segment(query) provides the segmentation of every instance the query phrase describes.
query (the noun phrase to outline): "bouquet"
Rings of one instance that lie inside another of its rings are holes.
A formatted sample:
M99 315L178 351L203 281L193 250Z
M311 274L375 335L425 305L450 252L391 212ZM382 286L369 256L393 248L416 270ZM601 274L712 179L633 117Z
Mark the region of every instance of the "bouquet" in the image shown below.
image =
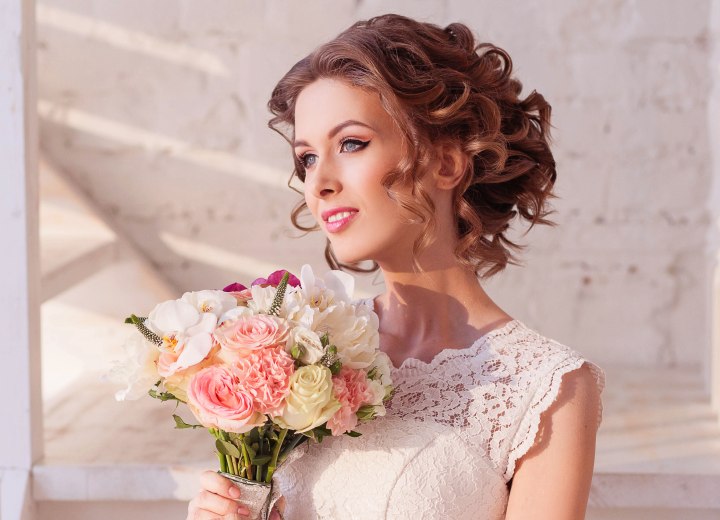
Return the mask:
M236 282L220 290L187 291L180 299L161 302L145 318L132 315L125 320L140 331L125 344L131 355L122 369L128 387L116 393L117 400L132 399L147 394L156 399L186 404L198 424L190 424L174 413L176 428L206 428L213 437L221 472L244 487L241 499L250 507L252 518L266 518L278 494L272 494L272 477L280 465L301 453L297 448L310 440L320 443L325 436L361 435L353 429L360 423L385 414L385 404L392 392L389 357L379 350L378 317L369 307L352 302L353 277L340 271L330 271L318 279L306 264L299 279L283 269L251 283L249 288Z

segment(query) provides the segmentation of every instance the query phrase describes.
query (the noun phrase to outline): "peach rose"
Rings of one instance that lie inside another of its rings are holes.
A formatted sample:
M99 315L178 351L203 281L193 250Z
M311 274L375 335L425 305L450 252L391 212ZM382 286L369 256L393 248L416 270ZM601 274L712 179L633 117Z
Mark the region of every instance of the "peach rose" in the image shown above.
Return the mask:
M273 316L265 315L242 315L235 319L224 321L214 330L214 336L223 349L240 354L250 351L285 343L289 329L285 322Z
M217 428L228 432L245 433L256 427L261 426L266 422L266 417L255 410L253 404L253 397L241 384L237 371L231 367L216 365L200 370L191 380L187 390L188 406L202 426Z

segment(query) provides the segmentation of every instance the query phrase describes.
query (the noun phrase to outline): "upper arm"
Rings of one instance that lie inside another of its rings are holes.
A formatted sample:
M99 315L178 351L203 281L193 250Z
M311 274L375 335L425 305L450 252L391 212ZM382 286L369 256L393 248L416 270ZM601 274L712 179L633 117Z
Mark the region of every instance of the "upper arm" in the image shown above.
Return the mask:
M580 520L584 518L593 473L598 417L601 405L600 390L589 366L585 363L579 368L563 375L557 398L541 416L538 432L533 445L517 463L510 492L506 520L516 520L530 518L537 520Z

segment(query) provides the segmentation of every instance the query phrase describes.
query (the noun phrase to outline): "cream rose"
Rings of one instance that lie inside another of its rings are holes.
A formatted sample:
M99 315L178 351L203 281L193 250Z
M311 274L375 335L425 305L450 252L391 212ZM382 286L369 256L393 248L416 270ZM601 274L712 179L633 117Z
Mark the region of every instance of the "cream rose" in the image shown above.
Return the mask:
M367 307L363 305L356 306L339 301L328 313L316 329L329 331L330 342L337 347L339 357L343 365L355 369L366 369L375 361L379 346L379 338L378 331L379 321L377 315Z
M283 428L291 429L300 432L305 432L323 424L339 410L341 406L340 402L333 396L333 389L332 374L327 367L319 365L308 365L297 369L290 378L290 386L285 409L281 415L272 420Z

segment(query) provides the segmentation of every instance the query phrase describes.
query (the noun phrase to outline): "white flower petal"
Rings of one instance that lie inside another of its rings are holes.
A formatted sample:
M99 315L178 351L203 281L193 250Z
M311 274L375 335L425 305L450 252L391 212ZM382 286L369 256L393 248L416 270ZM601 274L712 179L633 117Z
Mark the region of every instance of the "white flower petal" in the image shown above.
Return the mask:
M176 362L171 365L171 369L181 370L197 364L203 360L208 354L212 347L212 341L210 333L199 333L189 338L184 347Z
M181 300L170 300L158 304L150 313L144 324L158 335L162 336L169 332L185 331L189 327L197 323L200 318L200 314L196 308L190 304Z

